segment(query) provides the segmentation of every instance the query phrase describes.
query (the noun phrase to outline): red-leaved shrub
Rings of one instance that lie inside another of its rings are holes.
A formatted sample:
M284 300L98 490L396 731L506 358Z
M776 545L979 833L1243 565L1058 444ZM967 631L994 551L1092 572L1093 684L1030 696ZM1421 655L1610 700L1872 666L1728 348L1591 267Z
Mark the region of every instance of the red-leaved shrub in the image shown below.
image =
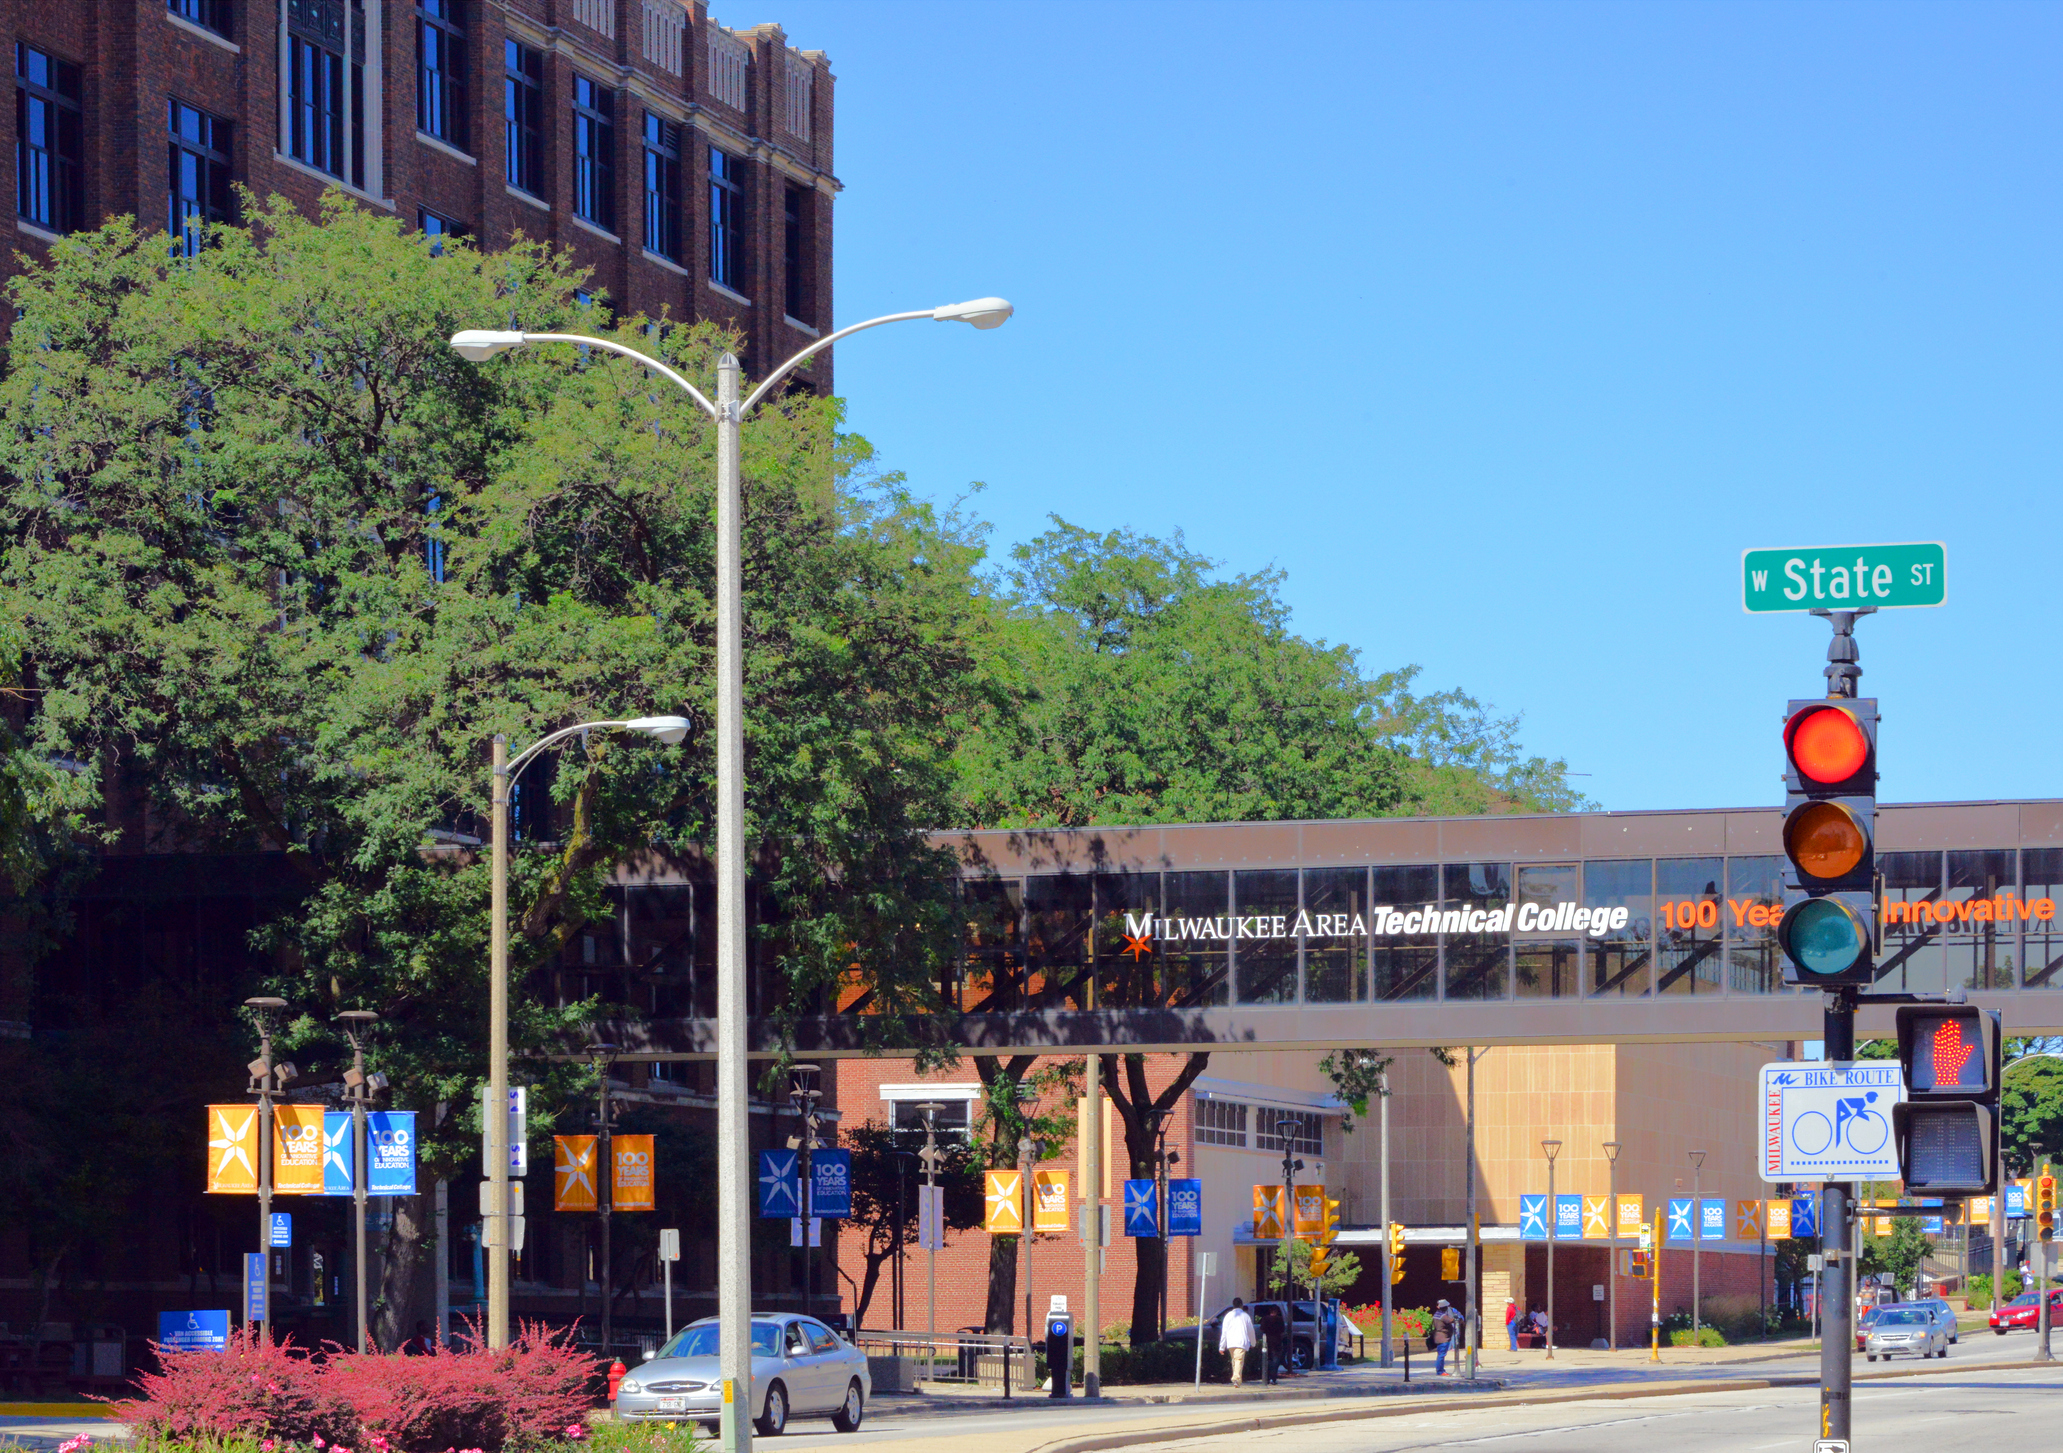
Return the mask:
M240 1434L305 1441L321 1436L333 1441L350 1433L357 1420L328 1387L323 1367L303 1352L235 1327L222 1353L173 1351L152 1343L162 1371L138 1374L139 1398L109 1401L112 1414L130 1424L134 1436L148 1440L201 1436L224 1437Z
M138 1375L139 1398L109 1404L141 1440L243 1435L309 1445L321 1441L381 1453L441 1453L458 1448L496 1453L508 1446L564 1442L568 1427L583 1426L596 1364L570 1345L571 1332L555 1333L541 1324L523 1324L507 1349L490 1352L476 1338L470 1351L433 1350L428 1356L334 1352L325 1362L236 1328L224 1353L158 1351L162 1371Z

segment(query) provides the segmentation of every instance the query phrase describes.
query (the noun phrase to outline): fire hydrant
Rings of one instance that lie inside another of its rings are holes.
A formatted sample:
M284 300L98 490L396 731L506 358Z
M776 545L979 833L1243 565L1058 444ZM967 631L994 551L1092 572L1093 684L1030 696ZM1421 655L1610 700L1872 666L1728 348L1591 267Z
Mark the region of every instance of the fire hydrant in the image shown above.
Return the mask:
M621 1360L614 1360L608 1370L608 1401L613 1405L618 1395L619 1386L629 1370Z

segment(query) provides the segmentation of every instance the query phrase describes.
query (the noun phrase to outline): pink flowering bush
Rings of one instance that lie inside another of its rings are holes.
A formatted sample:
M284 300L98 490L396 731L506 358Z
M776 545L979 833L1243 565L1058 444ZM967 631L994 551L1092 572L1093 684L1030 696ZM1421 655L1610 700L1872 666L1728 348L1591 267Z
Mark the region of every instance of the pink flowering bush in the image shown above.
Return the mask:
M469 1351L433 1350L427 1357L333 1351L325 1362L235 1329L225 1353L158 1351L162 1371L138 1375L138 1398L109 1402L112 1414L130 1423L135 1437L147 1443L238 1442L261 1453L497 1453L582 1441L588 1435L583 1416L593 1402L594 1361L570 1345L570 1334L526 1323L504 1351L488 1351L476 1336Z

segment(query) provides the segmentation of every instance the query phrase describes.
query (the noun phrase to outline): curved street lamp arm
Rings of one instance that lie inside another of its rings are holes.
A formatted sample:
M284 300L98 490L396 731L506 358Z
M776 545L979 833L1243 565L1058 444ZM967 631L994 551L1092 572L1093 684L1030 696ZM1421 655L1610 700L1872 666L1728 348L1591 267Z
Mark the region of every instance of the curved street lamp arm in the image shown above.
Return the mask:
M815 342L793 355L768 376L739 407L740 420L749 413L769 391L806 359L853 333L877 326L898 321L935 318L935 309L924 309L876 317L841 329Z
M526 763L546 748L570 736L587 731L620 728L628 724L623 721L609 720L582 723L564 728L545 736L511 760L502 771L512 780Z
M692 398L697 405L713 419L717 417L717 407L681 375L663 363L626 346L607 340L587 336L546 333L527 333L522 336L525 343L544 341L562 341L600 349L626 357L669 379Z

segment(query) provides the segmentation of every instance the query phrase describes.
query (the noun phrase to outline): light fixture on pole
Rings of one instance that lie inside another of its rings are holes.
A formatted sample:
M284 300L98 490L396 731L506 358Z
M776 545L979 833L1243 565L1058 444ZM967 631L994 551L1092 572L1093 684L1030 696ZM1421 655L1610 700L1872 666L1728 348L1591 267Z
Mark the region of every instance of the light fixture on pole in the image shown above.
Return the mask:
M1545 1138L1540 1142L1549 1166L1547 1272L1546 1332L1545 1337L1546 1357L1552 1360L1554 1352L1555 1315L1555 1243L1558 1233L1557 1202L1555 1192L1555 1164L1563 1142L1554 1138Z
M369 1151L366 1132L366 1103L370 1089L365 1071L361 1032L379 1019L371 1010L345 1010L338 1014L353 1055L352 1067L343 1075L351 1114L354 1245L354 1278L357 1349L361 1354L369 1351L369 1324L367 1286L366 1211L369 1171Z
M819 1147L818 1130L821 1122L818 1107L823 1093L816 1083L821 1070L816 1064L798 1063L790 1066L791 1082L789 1097L798 1119L798 1134L789 1140L789 1147L797 1150L800 1182L799 1212L802 1225L801 1247L803 1258L803 1310L808 1313L812 1311L814 1273L810 1234L814 1217L814 1151Z
M750 396L740 399L740 365L729 353L717 361L717 398L713 401L662 362L613 341L572 334L531 334L507 330L462 330L451 337L451 347L475 363L533 342L563 342L622 355L676 384L716 425L717 784L718 1170L718 1368L724 1391L751 1387L751 1276L749 1238L752 1221L746 1014L743 747L741 427L745 416L806 358L861 330L905 320L964 321L979 329L993 329L1013 315L1013 306L1001 298L985 298L871 319L834 332L801 350L768 374ZM722 1400L721 1453L747 1453L752 1437L750 1413L728 1395Z
M490 1039L487 1102L484 1111L489 1205L483 1208L483 1239L488 1283L487 1338L490 1349L507 1347L510 1328L510 1148L508 1140L509 1098L507 891L510 787L519 771L542 751L578 733L596 730L619 731L646 736L666 745L676 745L687 737L691 723L682 716L654 716L584 723L549 733L510 761L507 736L497 733L492 742L491 773Z
M925 1123L925 1144L920 1156L924 1171L923 1192L935 1218L931 1225L931 1244L926 1245L927 1257L927 1333L926 1372L930 1373L936 1354L936 1270L937 1240L942 1236L943 1218L938 1189L939 1153L936 1131L936 1117L945 1107L939 1102L924 1102L915 1106ZM920 1224L928 1218L920 1211Z
M618 1046L609 1042L598 1042L587 1048L595 1067L598 1088L596 1186L600 1232L600 1263L598 1280L601 1300L601 1355L606 1361L612 1357L613 1325L613 1258L612 1231L615 1166L613 1132L617 1107L610 1092L609 1065Z
M1608 1335L1610 1348L1616 1350L1618 1344L1616 1306L1618 1271L1619 1218L1616 1165L1622 1147L1620 1142L1614 1140L1603 1143L1609 1169L1609 1200L1607 1212L1610 1237L1607 1272L1607 1298L1609 1317Z
M1703 1238L1704 1211L1701 1190L1701 1168L1707 1153L1704 1149L1692 1149L1688 1153L1694 1172L1692 1216L1693 1264L1694 1277L1693 1298L1693 1336L1691 1346L1699 1346L1701 1323L1700 1243Z
M260 1037L260 1056L246 1066L251 1078L250 1091L258 1099L258 1256L263 1258L268 1287L270 1275L270 1209L273 1190L274 1160L273 1099L297 1073L292 1063L274 1063L272 1043L273 1019L288 1009L285 999L262 996L245 999L244 1006L251 1011ZM265 1314L251 1319L259 1329L269 1325L269 1292L259 1304Z

